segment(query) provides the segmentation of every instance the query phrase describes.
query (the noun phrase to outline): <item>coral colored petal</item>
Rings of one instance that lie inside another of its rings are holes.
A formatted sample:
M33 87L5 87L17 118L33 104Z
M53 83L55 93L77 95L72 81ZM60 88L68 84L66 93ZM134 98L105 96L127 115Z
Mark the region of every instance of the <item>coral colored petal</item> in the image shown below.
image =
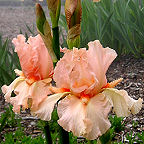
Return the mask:
M61 60L58 62L54 72L54 80L56 81L56 85L61 88L64 88L71 89L71 90L75 95L82 92L82 91L87 90L87 92L94 88L97 84L98 83L99 83L96 78L94 73L91 70L89 66L89 64L87 58L87 52L85 48L81 49L73 48L73 51L67 51Z
M87 113L86 117L91 121L92 125L92 130L84 135L84 137L85 137L90 140L93 140L105 133L110 127L111 125L108 119L108 115L110 111L112 106L108 100L104 95L100 93L100 94L97 95L90 99L90 100L87 106Z
M82 102L82 100L72 95L67 96L67 97L60 101L60 102L58 105L58 113L59 119L58 121L59 125L63 127L66 131L72 131L75 136L83 136L91 140L95 139L99 136L105 133L110 127L110 123L108 119L108 113L109 113L111 108L111 104L109 102L103 94L99 94L90 99L87 105Z
M111 88L108 88L104 90L103 93L106 97L108 97L112 105L113 105L114 109L113 109L117 116L121 117L122 116L127 116L131 113L135 114L139 112L142 107L142 99L139 98L138 100L135 100L128 96L127 92L124 90L119 90Z
M45 45L40 35L35 36L37 37L30 37L28 40L29 45L34 49L36 49L38 58L38 63L40 70L41 76L42 74L43 80L44 78L48 78L48 77L53 71L53 63L51 58Z
M60 52L66 53L71 51L70 50L66 48L61 48L60 46Z
M33 110L37 109L40 103L45 99L46 99L49 94L51 94L51 91L49 90L49 86L52 79L50 78L49 77L46 81L46 79L39 81L33 83L30 87L30 93L29 91L30 95L29 97L32 101L31 106L31 110Z
M91 68L94 73L95 73L96 77L99 82L99 86L97 86L97 90L98 89L106 85L106 77L105 75L107 70L109 66L116 57L117 55L115 51L109 48L103 48L99 41L98 40L94 40L96 41L90 42L88 44L89 48L87 52L88 56L88 60Z
M61 98L66 95L68 95L67 91L66 93L62 93L56 94L49 96L41 103L36 111L31 111L33 115L37 115L40 119L47 121L49 121L51 118L51 114L54 108L54 106L60 98Z
M72 70L74 65L73 66L72 57L72 51L66 53L65 54L62 59L59 60L61 61L58 61L54 71L54 77L53 75L54 80L56 83L57 87L70 89L70 80L69 75Z
M89 65L87 57L87 53L86 49L82 48L84 49L79 49L79 50L75 48L73 48L73 63L75 64L69 76L70 78L70 87L73 93L81 93L81 92L86 90L90 88L88 87L92 87L90 89L94 86L91 85L95 85L98 81L96 80L95 75L91 70L89 66Z
M20 62L22 69L23 72L26 78L30 79L41 80L45 78L48 78L51 73L52 73L53 69L53 64L50 56L48 53L47 49L44 44L40 35L38 35L35 37L31 37L28 39L28 43L25 42L25 37L22 35L18 35L16 39L15 37L12 41L13 42L15 46L15 50L18 54Z
M86 95L87 94L92 95L92 96L98 93L102 87L104 87L107 83L106 77L105 75L107 70L109 66L116 57L117 55L115 51L109 48L103 48L99 41L98 40L88 43L89 49L90 50L86 50L86 48L79 49L75 48L72 49L74 50L69 51L65 51L65 53L62 59L58 62L54 72L54 79L56 83L57 87L70 89L73 94L78 96L80 93L84 91Z
M68 96L59 102L58 107L57 109L59 118L58 122L60 126L62 126L65 130L69 132L72 131L75 136L80 136L84 133L86 129L84 121L86 112L86 106L83 105L80 99L72 95L68 95Z

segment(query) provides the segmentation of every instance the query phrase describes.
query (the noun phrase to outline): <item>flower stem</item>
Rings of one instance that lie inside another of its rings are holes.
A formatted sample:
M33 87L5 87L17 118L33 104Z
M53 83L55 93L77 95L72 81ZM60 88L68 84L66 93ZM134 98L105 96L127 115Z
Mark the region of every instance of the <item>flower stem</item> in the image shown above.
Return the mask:
M56 54L58 61L60 58L60 53L59 40L59 27L58 26L53 28L52 27L53 35L53 49L55 53L55 56Z
M60 125L58 125L59 137L59 144L69 144L69 133L63 129ZM58 118L59 120L56 108L53 113L54 116L55 114L55 119L57 122Z
M60 129L59 127L60 131L60 144L69 144L69 133L66 131L60 126L59 125Z
M48 122L45 122L44 130L46 142L46 144L52 144L52 140L49 128L49 126Z

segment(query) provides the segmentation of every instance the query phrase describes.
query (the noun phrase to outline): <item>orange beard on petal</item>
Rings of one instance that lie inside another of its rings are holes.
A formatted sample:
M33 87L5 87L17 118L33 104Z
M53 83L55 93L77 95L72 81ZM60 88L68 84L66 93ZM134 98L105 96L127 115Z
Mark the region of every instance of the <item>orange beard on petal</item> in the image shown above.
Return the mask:
M120 78L118 79L106 84L106 86L102 87L102 89L107 88L113 88L119 84L123 79L124 78Z
M42 80L34 76L33 77L27 78L25 79L28 85L31 85L35 82L40 80Z
M85 91L82 91L81 93L77 95L78 96L77 97L82 100L80 101L85 105L87 105L91 97L92 99L92 97L96 95L85 94ZM106 84L106 85L99 90L97 94L101 92L106 88L113 88L114 87L124 79L121 78L119 79L114 81ZM70 92L72 91L70 89L64 88L58 88L51 86L50 85L49 90L54 93L59 93ZM73 95L77 96L76 95L71 93Z
M85 92L81 92L80 95L81 102L85 105L87 105L89 101L89 99L92 97L90 95L86 94L83 93Z
M64 88L58 88L51 86L50 85L49 90L54 93L59 93L70 92L70 89Z

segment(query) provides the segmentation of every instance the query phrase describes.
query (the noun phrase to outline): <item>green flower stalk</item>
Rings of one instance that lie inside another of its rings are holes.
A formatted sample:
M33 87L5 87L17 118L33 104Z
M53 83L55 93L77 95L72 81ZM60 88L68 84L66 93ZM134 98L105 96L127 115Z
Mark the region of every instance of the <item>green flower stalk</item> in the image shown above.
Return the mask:
M80 38L81 28L80 24L81 22L82 13L81 0L66 0L65 7L65 11L66 19L68 27L67 43L70 50L71 49L74 47L79 47L80 43Z
M61 2L61 0L47 0L48 7L51 19L52 25L53 38L51 35L51 30L49 25L47 21L46 22L46 18L41 6L38 3L36 6L36 10L37 20L36 18L37 23L37 27L39 32L42 36L44 41L45 41L48 46L50 45L51 47L51 52L54 59L55 60L54 54L56 57L56 61L54 61L54 64L56 64L57 60L61 59L60 58L60 54L59 39L59 33L58 22L60 14ZM65 143L69 144L69 133L62 129L64 128L60 127L59 126L60 136L60 144L65 144ZM46 138L47 143L49 144L51 143L51 139L50 138L48 139L49 135L50 136L48 124L44 127ZM47 37L45 37L45 32L47 35ZM50 43L47 42L49 41ZM45 28L46 26L46 30Z
M49 24L47 20L46 19L45 13L44 12L40 4L37 3L36 6L36 21L37 29L43 40L47 48L49 53L51 56L54 63L58 62L57 61L57 58L54 52L52 45L52 38L51 29Z
M58 60L60 59L60 54L59 39L59 30L58 23L60 14L61 6L61 0L47 0L48 7L50 16L51 18L52 26L53 38L52 43L53 49L56 55Z

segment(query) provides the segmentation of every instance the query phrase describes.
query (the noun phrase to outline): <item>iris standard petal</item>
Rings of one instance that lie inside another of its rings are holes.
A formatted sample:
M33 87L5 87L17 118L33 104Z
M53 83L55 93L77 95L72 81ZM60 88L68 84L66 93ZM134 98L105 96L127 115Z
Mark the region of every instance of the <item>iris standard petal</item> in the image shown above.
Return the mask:
M22 70L26 78L31 79L37 80L41 80L49 77L53 71L53 64L50 56L46 47L40 35L38 35L34 37L30 37L26 43L25 41L25 37L22 35L18 35L16 39L15 37L12 41L13 42L15 46L15 50L18 54Z
M89 48L87 52L88 58L88 60L90 67L95 74L96 76L96 78L99 82L99 84L98 84L96 89L98 90L99 89L106 85L107 82L106 77L105 75L107 70L109 66L112 62L117 56L116 52L112 49L108 48L103 48L103 47L98 39L94 41L88 43Z

